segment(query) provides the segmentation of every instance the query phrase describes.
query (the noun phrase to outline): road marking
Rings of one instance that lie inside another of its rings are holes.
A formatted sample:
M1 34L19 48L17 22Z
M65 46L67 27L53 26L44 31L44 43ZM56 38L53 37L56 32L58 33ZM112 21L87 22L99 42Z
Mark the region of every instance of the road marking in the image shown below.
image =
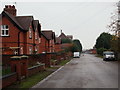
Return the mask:
M46 81L56 73L62 69L64 67L65 67L65 65L68 65L72 60L71 58L71 60L64 65L64 66L62 66L54 72L52 73L41 81L37 83L37 84L32 87L33 88L38 88L38 86L42 84L42 83Z

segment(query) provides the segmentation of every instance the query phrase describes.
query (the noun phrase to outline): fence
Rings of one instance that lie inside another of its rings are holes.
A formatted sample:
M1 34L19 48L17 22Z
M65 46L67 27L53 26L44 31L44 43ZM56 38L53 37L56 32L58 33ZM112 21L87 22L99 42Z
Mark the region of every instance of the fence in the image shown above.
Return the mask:
M18 60L14 59L16 60L13 60L9 59L13 56L16 56L14 55L2 55L2 62L3 72L5 69L5 73L5 74L2 74L4 75L6 76L4 76L2 77L3 85L2 83L3 88L10 85L18 80L21 80L22 77L30 76L41 71L45 69L45 66L49 67L51 63L50 60L53 59L58 61L59 63L59 61L69 59L72 54L70 53L64 53L60 54L56 53L47 53L45 54L40 54L32 55L28 55L29 58L22 58ZM11 67L12 67L12 71L16 71L17 72L13 73L11 71ZM6 73L7 74L9 75L5 75ZM10 66L11 64L12 66ZM7 73L6 72L7 69ZM12 73L10 74L8 73ZM15 66L17 67L14 67Z

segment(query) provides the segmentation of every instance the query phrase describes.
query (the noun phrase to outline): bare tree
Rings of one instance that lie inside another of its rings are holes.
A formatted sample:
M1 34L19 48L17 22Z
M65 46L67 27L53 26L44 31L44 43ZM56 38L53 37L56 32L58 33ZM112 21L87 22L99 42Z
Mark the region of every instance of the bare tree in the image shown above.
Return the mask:
M113 31L115 35L112 42L113 48L117 53L118 58L120 59L120 0L116 5L116 9L115 13L112 14L111 18L112 22L111 23L109 26L110 31Z

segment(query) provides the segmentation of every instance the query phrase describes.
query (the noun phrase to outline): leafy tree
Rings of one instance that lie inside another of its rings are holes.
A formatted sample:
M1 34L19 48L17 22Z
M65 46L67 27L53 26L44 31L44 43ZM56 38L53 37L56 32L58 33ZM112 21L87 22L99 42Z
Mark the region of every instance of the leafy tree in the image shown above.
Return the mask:
M70 47L70 51L73 52L79 52L79 49L77 45L75 44L74 44Z
M78 39L72 40L74 41L70 40L70 41L67 39L63 39L64 43L71 43L72 45L73 46L64 48L64 52L82 52L82 46L79 40Z
M70 39L62 39L62 41L61 39L62 43L72 43L72 40Z
M95 47L98 49L98 48L102 48L109 49L111 48L111 45L112 35L108 33L103 32L105 33L103 33L97 38Z
M102 56L104 51L108 50L104 48L98 48L97 51L98 54Z
M74 51L76 51L82 52L82 46L79 40L78 39L74 39L76 40L73 40L73 45L74 49L73 47Z

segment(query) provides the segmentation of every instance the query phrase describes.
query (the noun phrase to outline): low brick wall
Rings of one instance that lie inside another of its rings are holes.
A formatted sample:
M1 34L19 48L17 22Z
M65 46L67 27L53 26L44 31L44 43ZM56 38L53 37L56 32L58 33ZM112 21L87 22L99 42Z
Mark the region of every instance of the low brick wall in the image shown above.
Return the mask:
M13 55L1 55L2 57L2 64L5 65L10 65L10 57L15 56Z
M16 82L17 80L17 73L12 73L8 75L2 77L2 88L4 88Z
M28 68L28 76L30 76L41 71L45 70L45 64L41 64L43 65L38 65Z

